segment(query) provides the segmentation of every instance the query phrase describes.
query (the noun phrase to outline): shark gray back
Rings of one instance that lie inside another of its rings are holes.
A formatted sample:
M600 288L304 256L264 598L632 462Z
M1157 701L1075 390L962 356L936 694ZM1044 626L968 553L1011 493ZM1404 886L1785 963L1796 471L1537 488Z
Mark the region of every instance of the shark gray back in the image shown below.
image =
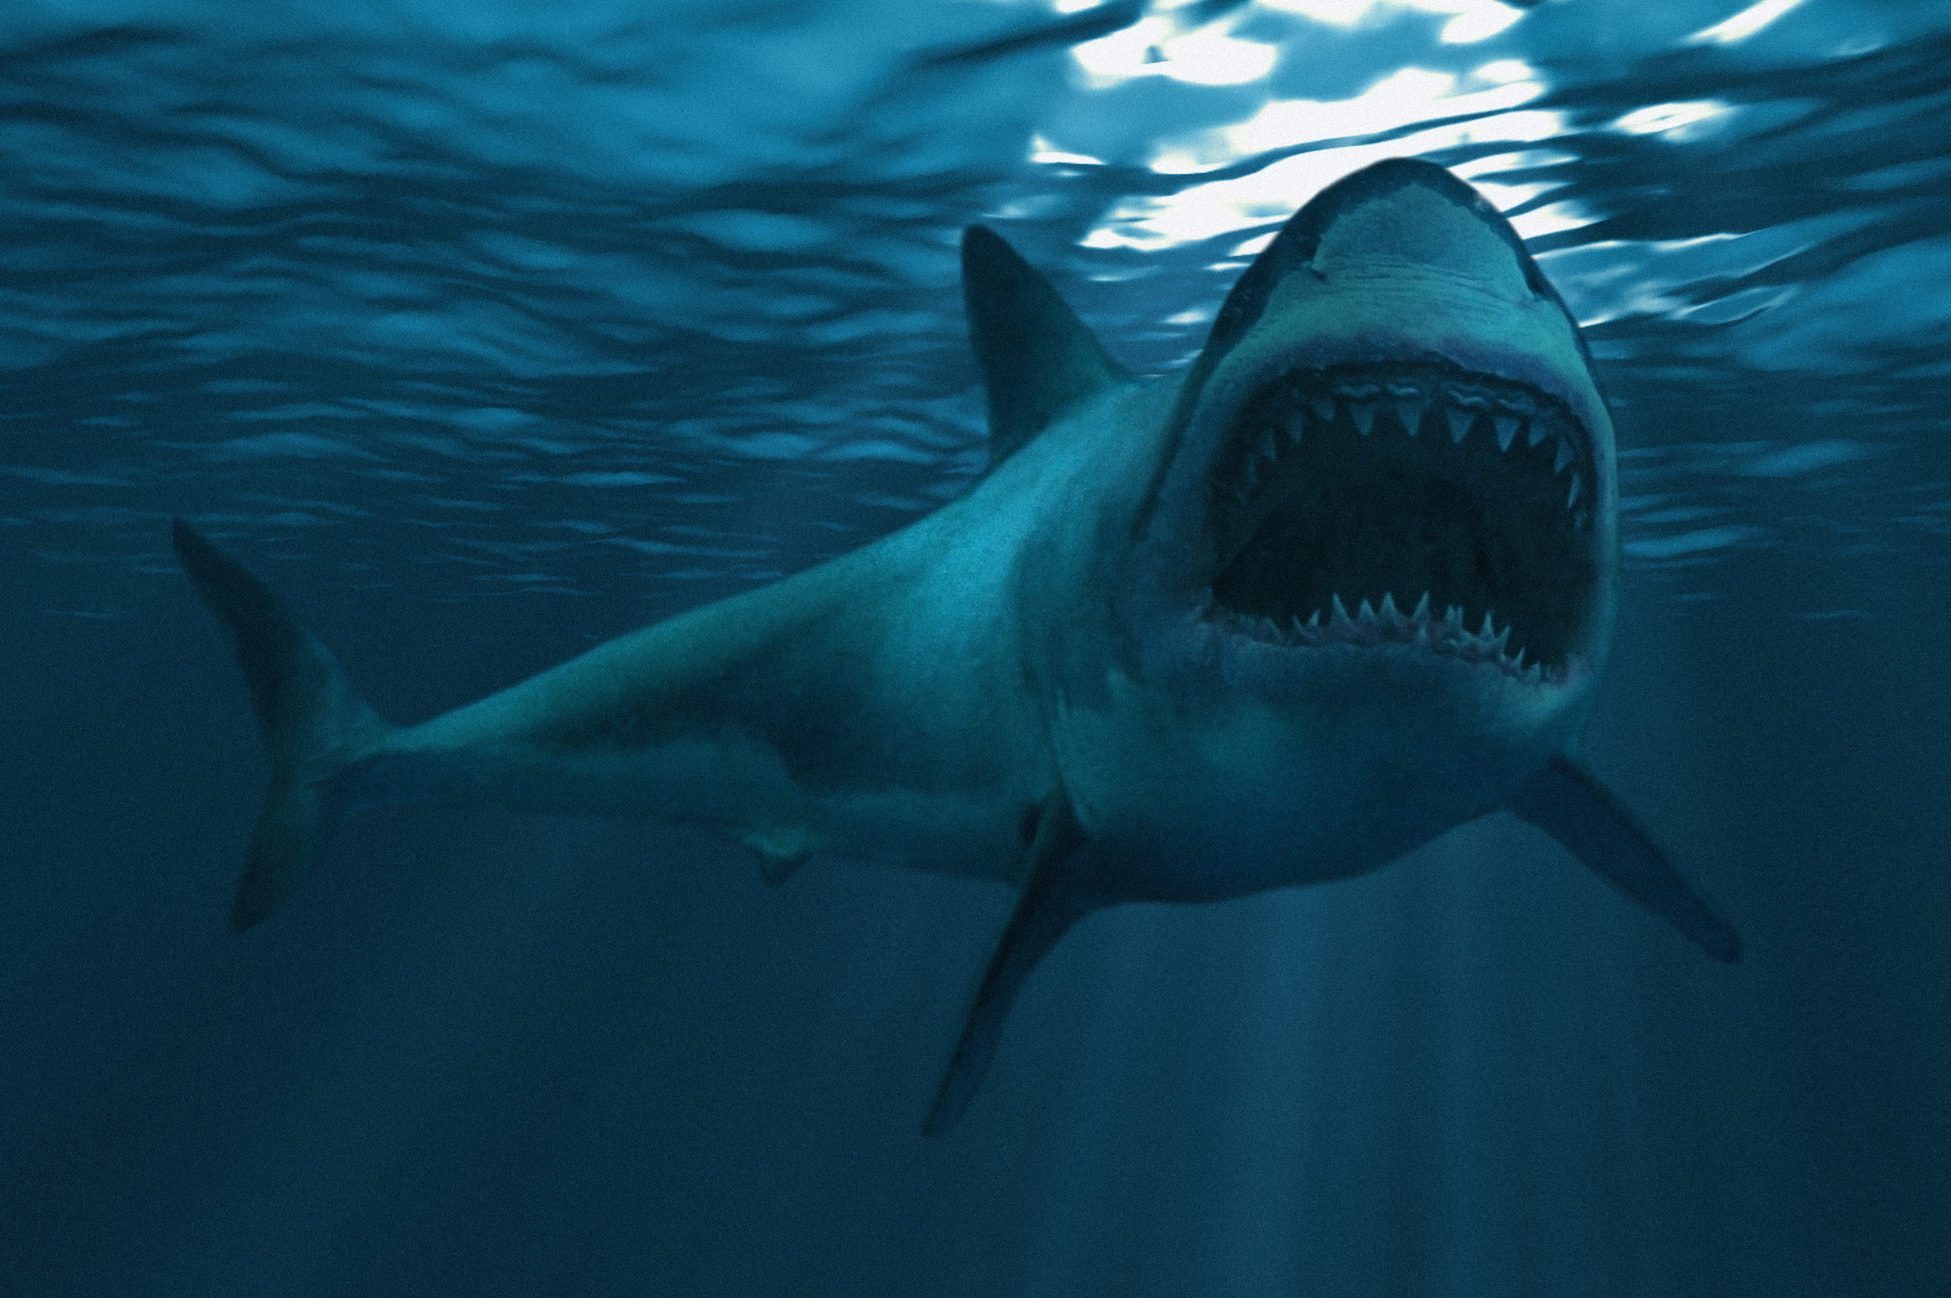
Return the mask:
M233 914L240 928L260 921L291 891L340 809L362 803L428 797L705 822L750 844L772 882L823 853L996 878L1020 888L1018 904L981 983L925 1129L950 1127L975 1095L1022 981L1073 923L1120 900L1202 901L1373 870L1461 822L1509 808L1721 960L1739 954L1734 933L1571 754L1610 642L1618 568L1617 479L1611 423L1577 327L1501 215L1441 167L1396 160L1346 178L1300 210L1235 285L1198 360L1183 374L1140 380L1118 366L1044 280L991 231L971 228L962 249L969 320L993 423L990 469L957 500L878 542L779 582L629 634L490 697L412 727L385 723L360 701L334 660L260 583L181 521L176 549L199 592L231 630L272 755L272 785Z

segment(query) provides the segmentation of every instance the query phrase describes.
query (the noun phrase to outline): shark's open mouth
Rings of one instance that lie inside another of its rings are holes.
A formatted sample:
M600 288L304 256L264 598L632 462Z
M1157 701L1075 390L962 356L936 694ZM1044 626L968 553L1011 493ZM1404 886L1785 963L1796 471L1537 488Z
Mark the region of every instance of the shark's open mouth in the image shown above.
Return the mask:
M1215 609L1248 635L1294 645L1397 645L1493 666L1532 681L1561 679L1578 644L1596 576L1594 516L1596 474L1590 436L1561 401L1522 384L1436 365L1387 365L1298 370L1265 387L1244 404L1212 481L1219 566L1212 587Z

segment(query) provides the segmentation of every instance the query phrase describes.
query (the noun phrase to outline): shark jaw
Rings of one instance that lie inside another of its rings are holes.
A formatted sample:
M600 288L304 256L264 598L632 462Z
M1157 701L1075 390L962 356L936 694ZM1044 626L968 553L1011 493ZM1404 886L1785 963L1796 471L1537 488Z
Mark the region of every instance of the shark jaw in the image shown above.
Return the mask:
M1238 634L1297 650L1344 647L1404 654L1498 671L1529 686L1563 685L1585 628L1596 578L1594 486L1598 476L1590 434L1565 404L1534 388L1440 364L1372 364L1295 369L1255 392L1238 413L1209 479L1210 523L1218 565L1210 588L1212 617Z

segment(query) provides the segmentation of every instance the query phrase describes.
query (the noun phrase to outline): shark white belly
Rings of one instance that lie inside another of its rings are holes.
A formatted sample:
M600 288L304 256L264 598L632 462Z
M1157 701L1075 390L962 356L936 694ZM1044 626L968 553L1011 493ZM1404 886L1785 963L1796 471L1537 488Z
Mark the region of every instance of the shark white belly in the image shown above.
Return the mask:
M199 592L229 627L272 755L272 782L233 910L238 927L260 922L288 895L339 810L361 803L433 798L686 821L719 827L755 848L769 879L825 852L1002 880L1022 889L926 1125L945 1130L972 1099L1022 979L1072 922L1121 900L1211 900L1368 871L1466 820L1506 808L1533 823L1721 960L1739 953L1734 934L1571 755L1610 641L1618 563L1617 486L1611 423L1576 326L1506 223L1468 186L1431 164L1394 160L1337 183L1298 212L1232 290L1202 354L1186 374L1138 380L1116 365L1049 286L992 233L975 227L963 241L966 303L990 404L991 467L961 498L883 540L779 582L628 634L494 695L417 725L394 726L371 713L327 652L256 579L179 520L175 546Z

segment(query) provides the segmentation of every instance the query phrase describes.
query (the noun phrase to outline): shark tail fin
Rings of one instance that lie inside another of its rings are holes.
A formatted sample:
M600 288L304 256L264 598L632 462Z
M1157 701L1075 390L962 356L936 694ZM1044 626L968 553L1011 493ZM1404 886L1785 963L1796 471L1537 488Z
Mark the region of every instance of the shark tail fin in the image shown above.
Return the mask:
M349 767L378 748L391 730L355 691L330 651L293 619L272 591L180 518L172 524L173 549L202 599L229 631L271 759L270 785L231 912L232 927L242 930L262 921L281 903L325 843L336 809L338 780Z

